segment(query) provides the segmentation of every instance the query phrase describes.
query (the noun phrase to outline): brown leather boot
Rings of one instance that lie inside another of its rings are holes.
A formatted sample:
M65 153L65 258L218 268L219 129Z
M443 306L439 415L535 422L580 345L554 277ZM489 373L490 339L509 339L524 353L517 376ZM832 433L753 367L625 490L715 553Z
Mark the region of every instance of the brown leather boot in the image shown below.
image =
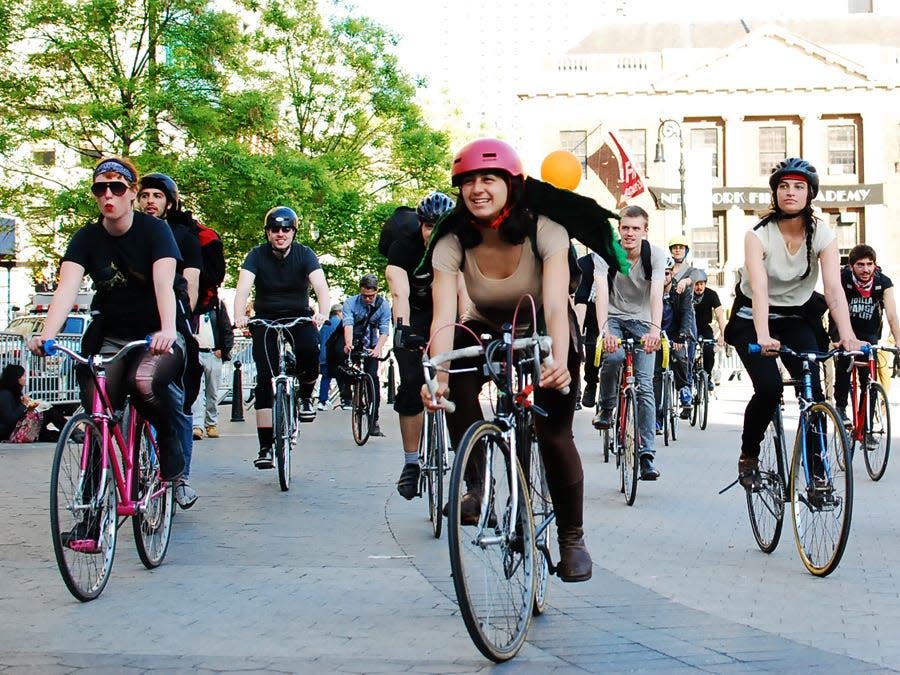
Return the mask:
M752 457L741 454L738 464L739 478L739 482L745 489L757 492L762 489L762 481L758 469L759 461L759 457Z
M583 531L582 527L559 526L558 533L560 560L557 566L556 574L563 582L580 582L589 580L592 575L592 560L583 539Z

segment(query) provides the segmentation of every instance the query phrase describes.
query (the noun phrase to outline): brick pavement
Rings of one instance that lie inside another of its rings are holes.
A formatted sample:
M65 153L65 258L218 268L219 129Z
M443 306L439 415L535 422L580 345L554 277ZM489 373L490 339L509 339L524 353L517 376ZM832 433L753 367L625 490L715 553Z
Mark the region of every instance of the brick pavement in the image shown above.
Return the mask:
M290 493L279 493L274 473L252 468L255 438L252 422L221 424L222 438L196 444L193 480L202 498L192 511L178 513L167 560L158 570L146 571L135 556L129 525L120 530L118 555L108 586L99 600L81 605L70 596L59 578L49 540L46 508L51 446L0 446L0 506L6 522L0 542L0 672L386 672L467 673L494 669L472 646L455 606L444 539L431 538L422 501L405 502L392 488L401 463L394 415L386 409L381 419L388 436L357 449L350 436L346 411L321 412L316 423L304 426ZM579 413L577 432L587 475L586 531L595 563L594 579L584 584L553 583L550 610L532 624L528 643L510 666L517 672L805 672L809 671L876 672L900 670L900 597L894 570L900 557L896 509L900 480L896 457L878 485L859 472L851 542L839 569L827 580L812 578L801 565L788 527L776 552L769 557L755 549L741 493L716 494L735 475L740 405L747 387L733 382L719 390L707 432L686 428L674 446L659 449L660 482L640 485L635 506L626 508L616 486L614 469L597 454L587 412Z

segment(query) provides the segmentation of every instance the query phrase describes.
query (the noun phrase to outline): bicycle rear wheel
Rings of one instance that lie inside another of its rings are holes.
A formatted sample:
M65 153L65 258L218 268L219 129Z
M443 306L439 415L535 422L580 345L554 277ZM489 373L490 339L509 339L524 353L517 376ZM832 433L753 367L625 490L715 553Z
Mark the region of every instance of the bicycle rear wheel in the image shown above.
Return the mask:
M667 374L665 371L662 375L661 389L662 403L661 405L664 445L668 446L672 435L671 426L671 418L670 411L673 407L672 392Z
M760 446L759 468L762 487L759 491L747 490L746 495L748 511L752 530L759 548L766 553L772 553L778 545L782 529L786 494L785 475L785 456L783 427L779 408L774 415L767 428Z
M82 413L71 418L64 428L56 447L52 468L50 490L50 529L56 561L65 584L74 597L81 601L92 600L100 595L108 581L114 559L117 530L117 496L115 482L110 471L102 471L102 435L99 427L88 414Z
M709 404L709 376L704 370L697 374L697 393L694 400L694 414L699 417L699 421L700 429L703 430L707 429Z
M354 440L357 445L364 445L370 437L374 420L374 401L375 391L372 377L367 373L362 373L353 385L353 391L351 421L352 431Z
M421 475L425 481L428 501L429 518L432 524L434 537L440 539L443 523L444 479L445 465L447 454L447 445L444 412L439 410L434 412L426 412L426 423L427 441L424 468Z
M138 555L145 567L152 569L159 566L165 557L169 543L174 509L173 483L164 484L159 476L158 450L149 425L144 423L136 440L134 451L134 478L132 490L132 499L138 503L138 510L132 518L133 531ZM147 495L151 495L144 507L139 506Z
M452 576L457 599L468 633L480 652L496 663L514 657L524 642L531 619L535 600L535 547L533 523L525 478L517 459L511 473L508 468L510 450L499 427L492 423L482 421L474 424L468 429L458 449L450 479L448 537ZM512 486L518 495L513 509Z
M869 389L867 415L863 444L863 452L866 469L870 478L874 481L880 480L886 469L890 451L891 431L890 414L886 392L880 384L872 382Z
M678 436L679 414L678 406L679 400L677 390L675 386L674 374L673 372L669 379L670 392L669 397L670 404L667 413L669 415L670 435L672 441L676 441Z
M632 390L628 390L625 395L622 402L623 408L621 412L622 420L623 437L620 439L622 444L622 460L621 467L622 485L626 504L630 506L634 503L636 496L638 476L639 450L638 446L639 436L636 414L637 408L636 393Z
M274 451L281 491L288 491L290 487L291 475L292 433L291 425L293 412L291 408L289 396L287 389L287 384L283 379L276 383L273 409L272 411Z
M817 576L826 576L835 570L841 559L849 534L852 514L853 496L852 473L846 436L842 423L835 410L830 404L821 402L811 405L804 418L805 422L796 439L790 471L789 485L795 541L802 560L808 571Z

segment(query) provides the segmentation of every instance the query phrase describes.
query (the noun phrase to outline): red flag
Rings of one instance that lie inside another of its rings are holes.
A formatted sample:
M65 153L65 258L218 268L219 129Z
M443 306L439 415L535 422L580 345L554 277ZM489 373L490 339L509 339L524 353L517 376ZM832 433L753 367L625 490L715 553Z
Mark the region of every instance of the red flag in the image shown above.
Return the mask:
M622 175L621 188L621 194L624 199L629 199L644 192L645 189L642 181L634 165L612 132L607 132L614 143L621 158Z

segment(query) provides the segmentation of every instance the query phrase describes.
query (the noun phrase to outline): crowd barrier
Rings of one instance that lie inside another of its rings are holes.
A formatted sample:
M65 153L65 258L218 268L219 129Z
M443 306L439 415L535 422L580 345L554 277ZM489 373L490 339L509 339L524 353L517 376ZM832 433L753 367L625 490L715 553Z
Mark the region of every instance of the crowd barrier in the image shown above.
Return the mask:
M16 333L0 332L0 369L11 363L20 365L24 369L26 380L24 390L32 399L46 402L56 406L69 406L76 407L79 403L79 391L74 362L62 355L51 357L41 357L31 354L26 345L26 338ZM57 342L71 349L79 349L81 337L60 335Z

